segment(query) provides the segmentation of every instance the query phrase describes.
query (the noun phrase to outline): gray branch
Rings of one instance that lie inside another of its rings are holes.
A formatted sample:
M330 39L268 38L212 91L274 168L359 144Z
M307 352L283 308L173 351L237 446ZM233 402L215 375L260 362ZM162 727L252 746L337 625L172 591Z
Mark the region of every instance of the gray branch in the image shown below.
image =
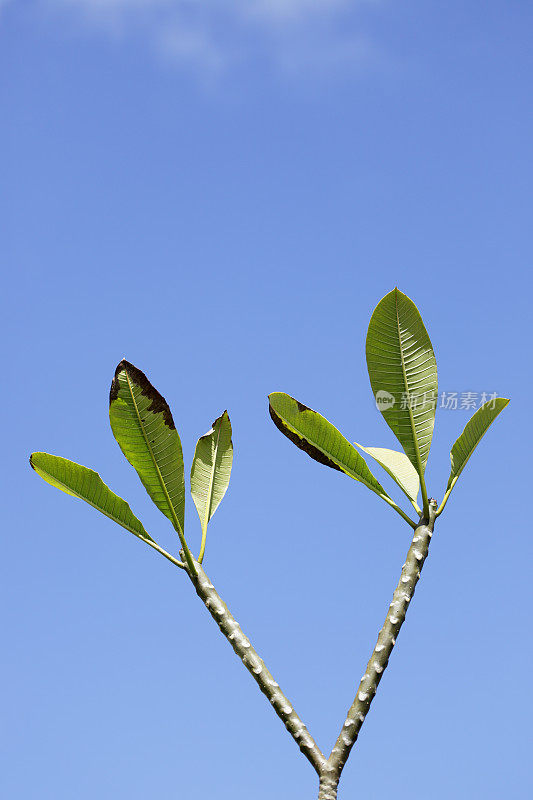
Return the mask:
M185 567L198 595L239 658L270 702L274 710L298 745L302 753L310 762L319 775L326 763L325 758L304 724L295 711L292 704L282 691L263 661L257 653L224 602L220 597L200 564L195 560L196 575L192 575L187 566Z
M427 556L433 530L437 505L433 499L429 501L429 519L421 519L415 531L388 613L354 700L329 758L325 758L291 704L216 591L200 564L194 560L196 574L192 574L186 562L185 568L199 596L235 652L271 703L274 710L320 777L318 800L336 800L338 785L342 771L368 712L404 620L425 560Z
M355 699L349 710L341 731L324 770L338 781L344 765L357 738L367 714L405 618L408 606L413 596L424 562L427 557L434 526L437 503L431 498L429 505L429 520L422 520L416 529L391 603L383 626L378 636L377 642L360 683ZM331 795L323 794L325 799Z

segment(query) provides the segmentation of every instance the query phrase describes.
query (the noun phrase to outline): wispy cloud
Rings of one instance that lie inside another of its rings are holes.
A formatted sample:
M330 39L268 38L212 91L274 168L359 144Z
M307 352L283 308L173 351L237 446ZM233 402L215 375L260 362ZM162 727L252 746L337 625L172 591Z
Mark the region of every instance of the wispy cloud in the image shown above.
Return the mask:
M259 61L280 72L289 73L316 71L345 71L371 66L380 60L379 48L365 29L362 16L366 9L380 4L385 0L38 0L41 6L54 13L66 14L93 31L116 37L141 36L151 48L161 56L213 76L222 74L236 65Z

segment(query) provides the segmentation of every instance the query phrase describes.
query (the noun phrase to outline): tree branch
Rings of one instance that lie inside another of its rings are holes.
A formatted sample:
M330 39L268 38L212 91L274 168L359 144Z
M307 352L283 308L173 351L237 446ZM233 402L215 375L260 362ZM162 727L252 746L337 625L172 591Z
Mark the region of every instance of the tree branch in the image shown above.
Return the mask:
M405 618L408 606L413 596L424 563L427 556L433 530L437 503L432 498L429 502L429 519L421 519L415 531L398 584L395 591L383 626L379 634L377 642L359 686L355 699L350 709L324 771L338 782L340 775L367 714Z
M357 738L391 654L419 579L421 570L427 556L434 526L437 504L432 498L429 502L429 519L421 517L413 537L402 572L384 623L351 707L329 758L325 758L296 712L222 600L199 563L194 561L195 574L185 562L185 567L198 595L242 662L271 703L275 711L319 776L319 791L318 800L336 800L338 785L342 771Z
M274 710L298 745L302 753L309 761L320 776L326 759L289 701L261 659L220 597L200 564L195 560L196 575L190 572L187 562L185 568L199 596L233 649L262 691L270 701Z

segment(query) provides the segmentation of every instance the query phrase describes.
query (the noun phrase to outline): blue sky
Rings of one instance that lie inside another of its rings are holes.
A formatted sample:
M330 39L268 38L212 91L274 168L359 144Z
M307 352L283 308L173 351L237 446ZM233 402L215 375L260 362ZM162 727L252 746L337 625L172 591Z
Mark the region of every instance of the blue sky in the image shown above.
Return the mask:
M512 400L473 456L441 518L419 588L379 692L343 776L339 798L517 798L530 798L531 538L527 504L529 496L531 241L531 39L533 14L530 2L286 0L183 2L165 0L5 0L0 3L0 136L6 409L4 434L3 663L2 795L19 800L110 798L309 798L315 791L315 775L214 626L182 573L98 513L39 481L26 462L31 450L47 450L93 467L128 502L155 538L175 553L178 543L114 442L108 423L107 394L115 366L123 356L144 370L171 404L189 466L197 437L228 407L234 430L235 458L230 489L211 524L205 568L323 749L330 751L382 622L409 543L409 527L364 487L310 460L279 434L267 416L266 394L284 390L325 415L353 441L395 448L394 437L373 405L364 358L365 333L373 306L396 284L418 304L433 342L443 391L496 392ZM449 449L472 412L440 408L427 474L430 493L442 497L449 470ZM187 536L197 548L200 526L191 500L187 508Z

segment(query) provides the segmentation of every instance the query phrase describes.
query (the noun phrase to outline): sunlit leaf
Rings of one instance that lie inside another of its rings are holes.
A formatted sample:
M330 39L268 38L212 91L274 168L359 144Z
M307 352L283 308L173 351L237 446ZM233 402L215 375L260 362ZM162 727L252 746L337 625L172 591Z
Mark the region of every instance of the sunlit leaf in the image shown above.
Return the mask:
M370 380L375 399L387 423L396 435L409 459L420 475L424 472L430 448L434 425L436 403L438 391L436 361L430 340L419 313L414 303L397 288L382 299L374 311L369 324L366 346L367 362Z
M99 474L94 471L67 459L42 452L36 452L31 455L30 464L37 473L47 482L65 493L83 500L132 533L145 541L153 542L141 523L132 512L127 502L112 492L102 480Z
M509 402L507 398L496 398L483 404L475 413L467 423L463 431L454 444L451 451L451 471L447 487L447 491L452 489L465 466L478 444L492 423Z
M419 490L420 482L419 475L409 459L404 453L395 451L390 449L374 447L365 447L355 442L356 446L375 459L386 471L403 491L410 500L416 502Z
M228 411L224 413L214 421L211 429L198 440L196 447L191 470L191 494L200 518L203 533L202 550L198 561L201 561L207 525L225 494L229 484L233 458L232 432Z
M269 409L271 417L278 429L297 446L318 462L345 473L354 479L363 483L373 491L382 496L388 495L369 469L364 459L347 439L327 420L321 415L284 393L276 392L269 395Z
M124 455L137 472L151 499L172 523L176 530L183 535L185 502L184 469L181 443L168 404L141 371L124 359L117 367L110 391L110 420L113 433Z

